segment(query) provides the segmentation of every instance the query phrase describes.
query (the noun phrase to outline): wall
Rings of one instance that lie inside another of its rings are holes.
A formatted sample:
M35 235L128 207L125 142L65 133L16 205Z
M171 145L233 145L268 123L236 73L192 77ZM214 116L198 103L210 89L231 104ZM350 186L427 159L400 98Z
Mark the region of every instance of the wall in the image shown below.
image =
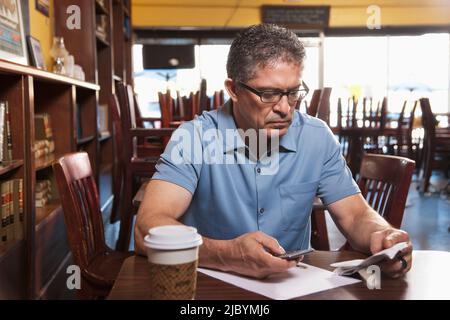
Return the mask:
M43 14L36 10L35 0L29 0L30 29L31 36L32 36L40 41L47 68L49 70L51 70L52 63L51 58L49 53L52 46L53 38L53 26L52 19L47 17ZM55 0L50 0L50 18L53 14L53 1Z
M239 1L221 0L132 0L133 10L133 23L134 27L175 26L200 27L241 27L260 22L260 6L264 4L279 5L331 5L330 20L330 27L365 27L368 16L366 12L368 6L375 3L381 7L381 22L383 26L422 25L450 25L450 1L442 0L380 0L376 1L370 0L352 0L348 1L340 0L329 1L315 0L290 1L276 0L243 0Z

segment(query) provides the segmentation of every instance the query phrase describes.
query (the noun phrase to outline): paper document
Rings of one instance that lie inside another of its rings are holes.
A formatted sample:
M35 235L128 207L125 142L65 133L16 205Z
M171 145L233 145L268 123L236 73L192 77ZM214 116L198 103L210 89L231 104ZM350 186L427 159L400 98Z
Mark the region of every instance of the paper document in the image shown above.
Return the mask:
M334 272L340 275L350 275L359 271L371 265L375 265L385 259L392 259L402 250L408 246L406 242L396 244L390 248L381 251L365 259L359 259L340 262L329 265L336 268Z
M198 268L198 271L210 276L244 289L250 291L254 292L272 299L282 300L295 298L338 287L353 284L361 281L359 280L340 276L332 272L309 265L300 262L297 267L292 268L283 273L273 275L265 279L261 280L246 277L208 269Z

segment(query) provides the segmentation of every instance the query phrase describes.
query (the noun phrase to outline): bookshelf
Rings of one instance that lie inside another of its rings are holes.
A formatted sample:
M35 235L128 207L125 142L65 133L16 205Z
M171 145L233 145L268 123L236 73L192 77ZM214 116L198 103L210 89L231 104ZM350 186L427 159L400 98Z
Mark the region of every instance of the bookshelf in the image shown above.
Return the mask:
M88 152L93 170L97 178L104 221L108 222L112 201L113 144L111 132L111 118L107 106L110 94L114 93L114 82L121 80L132 84L131 56L132 34L124 31L125 20L130 18L131 9L129 1L107 0L77 0L83 14L81 30L66 30L67 7L74 3L70 0L58 0L54 9L55 35L64 37L67 50L75 57L75 63L81 66L86 76L86 82L34 68L0 60L0 101L8 101L10 112L12 147L12 159L0 163L0 182L19 179L23 180L23 239L15 239L0 247L0 299L43 299L74 298L75 292L64 289L67 278L66 269L72 262L64 221L64 217L52 168L53 163L64 154L83 150ZM38 151L35 143L38 135L35 116L49 115L53 133L54 151L36 159ZM45 203L36 201L38 189L43 181L50 181L50 200ZM104 33L97 30L98 15L104 16L99 20L104 22ZM99 128L99 119L106 128Z

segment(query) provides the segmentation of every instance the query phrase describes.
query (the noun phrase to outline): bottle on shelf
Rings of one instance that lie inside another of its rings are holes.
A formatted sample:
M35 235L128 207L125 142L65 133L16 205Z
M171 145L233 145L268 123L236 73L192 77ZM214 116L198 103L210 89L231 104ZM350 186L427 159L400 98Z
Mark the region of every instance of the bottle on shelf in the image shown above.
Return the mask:
M65 47L64 41L64 37L54 37L53 41L53 45L50 51L50 54L53 59L54 62L53 67L53 72L57 73L58 74L66 75L66 67L67 59L69 55L69 53Z

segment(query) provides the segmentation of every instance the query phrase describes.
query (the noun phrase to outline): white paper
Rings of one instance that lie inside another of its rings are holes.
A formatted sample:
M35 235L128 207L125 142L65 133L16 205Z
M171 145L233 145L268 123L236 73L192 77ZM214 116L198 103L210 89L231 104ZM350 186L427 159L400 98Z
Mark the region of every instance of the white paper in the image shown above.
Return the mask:
M392 259L402 250L407 247L407 242L400 242L389 248L381 251L365 259L358 259L340 262L334 263L329 266L335 267L335 273L341 275L350 275L359 271L371 265L374 265L386 259Z
M359 282L361 280L340 276L332 272L309 265L300 262L297 267L292 268L283 273L273 275L265 279L261 280L246 277L208 269L198 268L198 271L210 276L244 289L250 291L257 293L272 299L282 300L295 298L334 288L352 284Z

